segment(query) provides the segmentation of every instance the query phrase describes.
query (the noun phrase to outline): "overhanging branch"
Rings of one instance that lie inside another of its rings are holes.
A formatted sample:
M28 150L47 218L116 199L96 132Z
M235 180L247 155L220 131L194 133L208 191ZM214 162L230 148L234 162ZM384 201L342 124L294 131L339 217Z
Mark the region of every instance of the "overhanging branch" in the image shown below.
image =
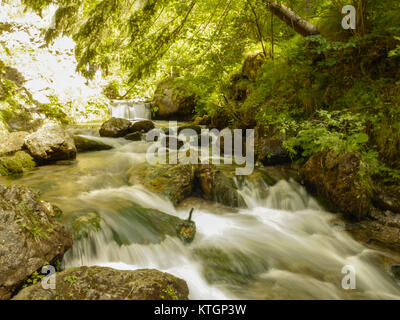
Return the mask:
M290 27L303 36L315 35L320 33L317 27L302 18L282 4L274 1L266 1L268 9L276 16Z

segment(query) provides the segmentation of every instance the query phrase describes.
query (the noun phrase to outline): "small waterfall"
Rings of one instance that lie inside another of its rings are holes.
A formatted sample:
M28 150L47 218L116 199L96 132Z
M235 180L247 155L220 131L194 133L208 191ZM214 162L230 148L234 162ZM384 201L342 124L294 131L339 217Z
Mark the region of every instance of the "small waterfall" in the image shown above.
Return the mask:
M151 120L151 109L149 103L138 103L134 101L122 100L114 100L111 104L109 111L111 116L117 118L121 118L126 119L131 121L138 120Z

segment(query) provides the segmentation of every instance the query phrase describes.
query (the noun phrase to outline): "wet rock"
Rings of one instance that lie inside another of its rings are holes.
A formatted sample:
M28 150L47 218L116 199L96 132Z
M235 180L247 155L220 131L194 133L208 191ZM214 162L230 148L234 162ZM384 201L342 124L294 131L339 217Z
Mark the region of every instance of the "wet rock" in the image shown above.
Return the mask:
M126 140L135 141L141 141L142 137L142 134L139 132L134 132L129 134L128 134L124 137Z
M263 165L268 166L274 165L278 165L290 162L291 160L288 152L283 146L284 139L276 137L277 138L266 138L264 137L257 141L257 148L256 146L257 152L257 160L261 161Z
M215 247L203 248L202 247L194 249L194 257L201 262L202 272L206 280L211 283L215 283L241 285L253 283L255 279L255 275L267 272L269 268L268 263L259 257L251 257L249 253L244 253L236 249L230 250L223 249L219 247Z
M194 169L192 165L184 165L180 164L174 165L158 165L154 166L145 164L134 167L130 170L129 175L130 176L129 183L133 185L136 184L140 184L151 190L161 194L170 199L175 206L184 199L192 194L194 178Z
M116 270L111 268L94 266L90 267L71 268L56 274L56 289L44 290L40 283L24 289L17 294L13 299L16 300L188 300L189 290L185 281L170 274L161 272L155 269L125 270Z
M320 196L329 201L337 210L345 215L345 217L358 220L367 216L371 208L370 193L365 185L361 180L361 158L360 154L353 152L345 154L338 154L333 151L325 151L311 157L306 163L300 171L306 185Z
M100 226L101 220L101 219L100 215L96 212L91 212L86 214L75 218L72 224L72 228L73 232L74 240L79 240L83 238L87 238L92 232L97 232L101 230Z
M400 264L396 264L391 266L391 272L395 278L395 279L400 280Z
M65 131L57 125L50 123L44 125L37 131L25 138L25 147L38 164L45 164L61 160L70 160L76 158L77 149L76 149L73 138Z
M22 132L0 133L0 156L7 155L11 155L18 151L22 150L22 149L24 145L24 141L25 139L29 134L28 132L20 131Z
M113 148L113 147L102 142L90 139L75 135L74 137L73 135L74 142L78 152L85 152L96 151L109 150Z
M155 119L162 120L191 120L197 103L198 98L195 94L190 92L187 88L174 84L174 78L168 78L160 83L156 90L154 98L153 107L157 111Z
M396 213L400 213L400 186L387 186L379 185L375 187L373 199L373 204L377 207L384 210L388 210Z
M242 198L239 194L237 188L233 179L229 177L219 170L218 170L212 165L199 165L196 170L196 177L199 183L202 195L204 199L217 202L227 206L234 207L243 207L245 206L244 202Z
M142 121L137 121L132 124L129 129L130 132L137 132L146 133L150 131L155 128L155 126L153 122L149 120L140 120Z
M131 133L130 128L132 124L131 121L125 119L119 118L111 118L111 119L103 123L101 127L99 132L101 137L113 137L115 138L119 137L123 137L130 133Z
M392 213L388 211L385 212L375 208L372 208L370 213L369 218L357 223L349 223L346 225L346 229L355 239L368 245L372 245L384 248L385 250L390 249L399 252L400 250L400 215Z
M55 218L61 213L57 208L46 202L39 200L37 194L29 189L17 186L9 187L0 185L0 299L9 299L30 275L41 268L44 264L61 259L63 255L72 245L72 236Z

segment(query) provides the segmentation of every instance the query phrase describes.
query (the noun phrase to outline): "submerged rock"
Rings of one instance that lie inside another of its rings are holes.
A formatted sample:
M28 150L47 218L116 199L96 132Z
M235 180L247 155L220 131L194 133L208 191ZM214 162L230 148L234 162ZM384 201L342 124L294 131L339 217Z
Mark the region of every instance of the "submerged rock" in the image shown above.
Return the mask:
M349 218L359 220L367 216L371 208L370 193L361 179L361 157L359 153L353 152L345 154L338 154L333 151L325 151L311 157L301 170L301 173L306 185L314 191L320 196L327 200L339 211Z
M96 151L109 150L113 148L113 147L102 142L90 139L75 135L74 137L73 135L74 142L78 152L85 152Z
M221 171L216 169L214 165L199 165L196 171L196 177L199 182L200 188L204 199L217 202L227 206L234 207L243 207L245 206L244 202L242 198L239 194L235 183L232 178L231 178L226 175Z
M77 151L72 137L59 126L51 123L44 125L37 131L25 138L25 147L38 164L45 164L54 162L60 160L68 160L75 159Z
M155 127L154 123L150 120L140 120L142 121L137 121L132 124L129 129L130 132L132 133L137 132L142 133L146 133L150 131L155 128Z
M101 230L101 219L100 215L96 212L91 212L87 214L77 217L73 220L72 227L74 240L79 240L83 238L87 238L92 232L97 232Z
M43 289L40 283L26 288L20 291L13 299L16 300L188 300L189 290L185 281L170 274L161 272L155 269L125 270L116 270L111 268L94 266L90 267L83 266L78 268L71 268L56 274L56 289Z
M174 165L164 165L152 166L147 164L143 164L132 168L129 173L130 177L129 181L131 185L140 184L151 190L161 194L170 199L174 205L176 205L192 194L194 178L194 169L192 165L184 165L180 164Z
M130 129L131 125L131 121L125 119L119 118L111 118L111 119L103 123L99 131L101 137L112 137L116 138L119 137L123 137L132 132Z
M126 140L135 141L141 141L142 137L142 134L139 132L134 132L129 134L128 134L124 137Z
M72 245L72 235L60 223L56 221L56 217L61 212L57 208L46 202L39 200L36 193L27 188L14 186L10 187L0 186L0 299L9 299L12 295L23 283L29 276L46 264L61 259L63 255Z

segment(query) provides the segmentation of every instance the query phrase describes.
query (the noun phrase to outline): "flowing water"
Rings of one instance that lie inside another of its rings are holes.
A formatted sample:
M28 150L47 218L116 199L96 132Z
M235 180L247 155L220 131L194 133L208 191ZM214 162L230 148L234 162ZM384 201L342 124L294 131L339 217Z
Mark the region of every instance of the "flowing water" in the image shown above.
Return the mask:
M151 109L149 103L141 103L133 101L123 100L116 100L111 104L109 112L112 117L119 118L123 118L129 120L151 119Z
M146 161L145 154L149 143L94 137L99 140L114 145L114 150L79 154L77 160L69 164L42 167L13 180L1 178L0 183L15 183L29 186L40 191L42 198L57 205L63 210L65 223L72 223L76 217L101 216L100 229L88 230L88 236L75 241L73 248L64 256L63 267L99 265L122 269L153 268L168 272L186 280L189 286L191 299L400 299L400 287L383 267L381 261L385 254L367 248L352 239L339 225L334 223L335 216L323 210L315 200L309 196L303 187L290 180L282 180L270 187L262 181L244 183L240 191L247 205L247 209L232 209L198 199L190 199L177 209L166 199L147 190L139 185L129 186L127 172L133 166ZM163 235L163 227L171 216L186 218L191 206L195 207L194 217L197 227L195 242L185 246L177 237ZM344 276L341 272L344 265L352 265L356 271L356 290L346 291L341 285ZM80 131L81 135L92 136L91 131Z

